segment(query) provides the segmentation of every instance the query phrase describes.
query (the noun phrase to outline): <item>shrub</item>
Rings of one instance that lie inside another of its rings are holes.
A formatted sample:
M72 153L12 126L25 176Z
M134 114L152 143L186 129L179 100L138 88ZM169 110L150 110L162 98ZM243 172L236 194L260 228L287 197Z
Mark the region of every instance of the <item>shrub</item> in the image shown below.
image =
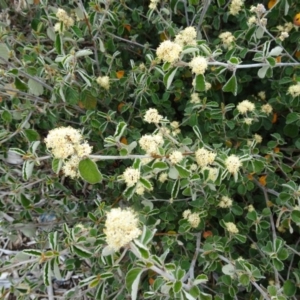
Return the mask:
M126 299L298 299L300 294L299 245L300 204L299 169L300 127L299 25L298 5L287 0L262 3L238 0L224 1L175 0L127 1L100 0L96 1L18 1L7 3L3 0L0 21L0 107L2 122L0 129L1 157L1 228L2 234L1 295L4 300L14 296L20 299Z

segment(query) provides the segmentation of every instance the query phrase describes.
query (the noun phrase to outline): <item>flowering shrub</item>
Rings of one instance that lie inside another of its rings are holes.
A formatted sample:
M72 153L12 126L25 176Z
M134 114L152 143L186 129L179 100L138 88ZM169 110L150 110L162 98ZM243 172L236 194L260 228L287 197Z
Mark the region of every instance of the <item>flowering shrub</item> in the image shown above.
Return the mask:
M9 1L0 0L0 111L1 115L0 132L1 153L0 168L1 243L0 284L1 299L42 299L217 299L300 299L299 241L300 211L299 153L300 101L299 47L300 30L299 5L288 0L273 0L263 3L238 0L224 1L173 0L125 1L102 0L90 1Z

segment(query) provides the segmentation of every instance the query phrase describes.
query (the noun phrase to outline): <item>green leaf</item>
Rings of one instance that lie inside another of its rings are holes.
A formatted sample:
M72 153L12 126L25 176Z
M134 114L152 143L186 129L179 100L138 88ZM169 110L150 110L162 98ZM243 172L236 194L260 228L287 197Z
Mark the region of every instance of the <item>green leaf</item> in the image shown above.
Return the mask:
M248 286L250 282L250 279L248 274L242 274L239 278L239 282L244 286Z
M44 88L42 84L37 81L30 78L27 83L29 88L30 93L35 94L33 95L39 96L43 94L44 92Z
M6 44L4 43L0 43L0 57L6 60L9 60L10 55L9 54L10 51L9 50ZM0 62L0 64L3 64L4 63L1 59Z
M232 75L231 77L226 83L223 87L222 90L225 92L232 92L236 97L237 91L237 80L235 75Z
M152 166L152 170L155 171L160 171L167 170L168 168L168 164L164 162L155 162Z
M50 232L48 237L50 246L52 250L57 250L58 236L58 232L56 231L54 232Z
M24 162L22 170L22 176L24 180L28 180L31 176L33 171L34 165L35 164L34 161L26 160L28 161L24 161Z
M285 295L291 297L295 295L297 288L295 284L295 283L290 280L286 280L283 285L283 290Z
M181 291L182 287L182 282L177 280L177 281L174 282L173 286L173 290L175 294L179 293Z
M40 136L39 136L38 132L32 129L25 129L24 132L27 138L30 142L32 142L40 140Z
M272 260L273 264L275 268L279 271L282 271L284 269L284 265L283 262L282 262L279 260L275 258L273 259Z
M66 101L68 104L73 105L77 104L79 101L79 95L78 91L70 87L67 87L65 91L65 95ZM84 107L86 108L85 105Z
M269 67L275 67L276 66L276 62L275 58L271 57L267 57L266 59L267 63L271 66Z
M46 261L45 266L44 264L43 275L43 279L44 283L46 286L50 286L51 282L51 277L52 275L50 262L52 261Z
M188 178L190 175L191 174L190 171L183 167L183 166L176 164L175 167L177 170L179 174L180 178Z
M144 270L141 268L132 268L126 275L125 281L126 283L126 287L129 292L130 292L132 300L136 300L137 298L138 290L141 274L142 274Z
M91 184L95 184L101 182L102 180L102 175L98 169L96 163L90 159L88 158L81 160L79 164L79 172L82 178L86 181Z
M21 91L27 91L28 88L26 84L17 77L16 76L14 83L16 88Z
M200 91L198 92L204 91L206 90L205 83L205 79L204 75L200 74L196 76L195 81L196 85L195 86L196 91Z
M24 208L28 208L31 204L30 200L23 194L20 195L21 204L22 204Z
M10 123L12 120L12 114L9 112L5 110L4 110L1 115L2 120L6 123Z
M63 42L62 44L62 38L60 34L56 34L55 43L55 48L57 52L57 54L61 54L63 53L62 46ZM63 24L60 25L63 26Z
M293 124L289 124L285 126L283 130L284 134L289 137L294 138L298 136L299 131L299 127L297 125Z
M198 285L202 283L206 283L208 280L208 279L207 275L203 274L200 274L200 276L199 274L193 282L193 285Z
M119 140L123 134L127 126L128 125L124 122L119 122L116 129L114 136L114 138Z
M144 178L140 178L139 182L148 190L151 190L152 188L151 182L148 180Z
M177 196L179 191L180 185L180 180L176 180L173 185L171 193L171 197L174 199L176 199Z
M269 66L265 66L261 67L258 71L258 77L263 79L266 75L267 72L269 68Z
M292 221L296 223L296 224L300 224L300 211L298 210L293 210L291 214L291 217Z
M84 248L81 246L77 245L73 245L72 248L74 252L75 253L79 256L85 258L89 258L93 255L90 251L85 248Z
M179 68L171 68L165 75L163 79L163 81L166 87L166 89L170 89L169 88L171 85L173 81L175 75L178 69Z
M26 249L22 251L24 253L28 255L37 257L41 257L43 252L35 249Z
M61 169L63 164L63 160L62 159L54 158L52 161L52 168L53 172L57 174L59 173Z
M290 124L299 120L300 118L299 119L299 114L295 112L291 112L293 113L289 113L286 118L286 124Z
M236 239L241 243L245 243L247 239L246 236L239 234L234 234L234 238Z
M123 192L123 196L128 200L131 199L135 191L135 186L131 186L133 187L129 187Z

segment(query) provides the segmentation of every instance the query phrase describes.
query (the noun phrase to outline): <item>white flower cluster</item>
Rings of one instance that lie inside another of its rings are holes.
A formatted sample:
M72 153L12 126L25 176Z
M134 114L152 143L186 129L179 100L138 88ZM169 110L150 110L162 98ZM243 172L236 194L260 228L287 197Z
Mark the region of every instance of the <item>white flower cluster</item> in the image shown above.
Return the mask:
M191 224L189 225L193 228L197 228L200 222L200 218L198 214L196 213L191 213L191 210L185 210L183 213L183 218L188 220L187 221Z
M141 231L138 227L139 222L137 216L133 211L129 209L125 210L121 210L121 208L116 208L111 210L111 211L107 213L107 218L105 224L105 228L103 231L106 236L106 241L109 247L116 251L117 251L122 247L126 246L130 242L135 239L141 234Z
M98 84L102 87L107 90L109 90L110 85L109 78L108 76L99 76L96 81L97 81Z
M203 148L200 148L195 152L195 156L197 164L202 168L207 166L213 163L215 159L216 155L217 154Z
M263 16L266 11L266 10L263 4L259 4L256 6L251 6L250 11L256 14L256 16L252 16L248 19L247 23L249 27L250 26L253 24L258 24L265 27L267 24L267 19L263 17Z
M234 15L238 15L241 10L242 7L244 3L242 0L232 0L230 4L229 9L230 14L236 16Z
M272 113L273 109L271 105L269 104L264 104L266 105L262 105L261 110L262 112L267 114L268 115Z
M227 157L225 161L225 165L229 173L233 174L237 174L239 170L242 165L242 163L239 157L233 154L228 157Z
M55 158L66 160L66 159L70 158L69 160L64 162L63 170L66 176L70 176L72 178L78 177L79 175L77 171L80 160L84 157L89 155L92 151L92 147L85 141L83 141L83 138L79 130L77 130L69 126L70 127L62 127L50 130L45 140L46 146L48 150L52 153Z
M158 124L163 118L163 116L158 114L158 113L157 109L156 109L151 108L147 110L144 116L144 121L148 122L146 123L151 123Z
M198 93L192 93L191 96L191 103L196 104L200 103L201 101Z
M173 136L177 136L181 131L182 130L178 127L180 127L179 122L175 121L174 121L170 123L170 125L173 130L172 129L172 134Z
M286 94L290 94L293 98L300 96L300 83L298 83L298 84L290 86L288 89L288 93Z
M200 74L204 74L208 66L208 64L206 58L201 56L197 56L193 58L189 64L189 67L193 70L191 71L197 75Z
M56 15L56 16L60 22L56 23L54 27L54 30L58 32L61 32L70 27L74 25L74 21L73 18L69 17L65 10L58 8Z
M158 182L164 183L168 178L168 174L165 172L164 172L160 174L158 180L160 181Z
M263 139L261 135L257 134L253 134L255 135L253 137L256 143L261 143Z
M289 37L289 33L294 27L293 23L289 22L287 24L286 22L283 26L281 25L280 25L276 27L280 32L280 34L279 38L282 42L283 41L287 38Z
M266 9L263 4L257 4L257 6L251 6L250 11L251 12L252 12L256 13L259 17L263 15L266 11Z
M129 167L124 171L123 176L124 180L127 185L127 187L131 187L133 186L139 181L140 177L140 171L137 169L132 168L134 167Z
M235 38L232 34L232 33L227 31L222 33L219 36L219 37L222 41L224 48L228 48L229 49L233 48L235 40Z
M178 60L181 52L182 52L182 47L178 44L169 40L165 40L167 41L162 42L158 48L157 47L156 53L158 58L163 61L166 62L172 63Z
M266 100L266 95L265 91L261 91L258 93L258 97L262 100Z
M233 200L227 196L223 196L222 195L221 200L218 205L219 207L223 208L227 208L232 206Z
M175 43L176 43L182 47L187 46L185 45L195 46L197 45L196 40L197 33L194 27L188 26L190 27L187 27L183 30L178 33L175 37Z
M227 231L233 234L237 234L239 231L237 227L234 223L230 222L226 222L228 223L225 223Z
M150 0L149 8L152 10L156 9L157 5L159 1L160 0Z
M183 156L182 152L176 150L174 151L169 155L169 159L171 163L175 165L176 164L180 162L181 160L182 162Z
M255 109L255 105L251 102L248 100L244 100L237 105L237 110L242 114L246 114L247 112L251 112Z
M139 143L140 147L148 154L152 155L153 154L158 154L158 148L162 146L164 142L164 141L162 136L157 134L158 135L145 135L140 138Z

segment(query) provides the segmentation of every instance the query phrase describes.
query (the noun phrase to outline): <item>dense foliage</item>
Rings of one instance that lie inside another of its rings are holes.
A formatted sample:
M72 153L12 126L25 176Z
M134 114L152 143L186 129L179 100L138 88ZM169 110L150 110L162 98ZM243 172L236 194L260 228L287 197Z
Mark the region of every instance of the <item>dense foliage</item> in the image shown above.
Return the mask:
M300 7L297 1L281 0L265 2L234 0L154 0L148 1L134 0L58 1L26 0L10 1L0 0L0 183L1 232L0 299L145 299L299 299L300 271L299 267L300 185L299 179L300 157L300 74L299 69Z

